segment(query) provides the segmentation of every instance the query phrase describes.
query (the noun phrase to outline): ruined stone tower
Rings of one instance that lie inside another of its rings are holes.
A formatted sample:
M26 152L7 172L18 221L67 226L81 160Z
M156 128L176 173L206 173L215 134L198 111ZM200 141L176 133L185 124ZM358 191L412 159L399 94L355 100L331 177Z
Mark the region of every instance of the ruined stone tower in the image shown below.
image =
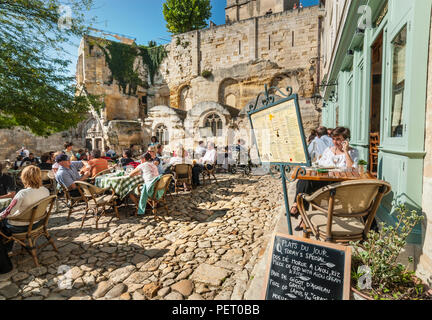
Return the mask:
M227 0L227 5L225 9L226 15L226 23L230 23L247 19L255 17L263 16L267 14L271 14L283 12L289 10L293 8L295 4L299 5L300 1L298 0Z

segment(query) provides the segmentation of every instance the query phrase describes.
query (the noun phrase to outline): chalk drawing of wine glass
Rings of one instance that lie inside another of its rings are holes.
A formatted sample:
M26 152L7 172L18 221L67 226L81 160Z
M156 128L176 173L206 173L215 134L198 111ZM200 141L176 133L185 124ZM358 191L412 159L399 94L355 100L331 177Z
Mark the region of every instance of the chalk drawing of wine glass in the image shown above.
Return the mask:
M294 299L298 297L290 293L286 293L285 295L288 296L288 297Z

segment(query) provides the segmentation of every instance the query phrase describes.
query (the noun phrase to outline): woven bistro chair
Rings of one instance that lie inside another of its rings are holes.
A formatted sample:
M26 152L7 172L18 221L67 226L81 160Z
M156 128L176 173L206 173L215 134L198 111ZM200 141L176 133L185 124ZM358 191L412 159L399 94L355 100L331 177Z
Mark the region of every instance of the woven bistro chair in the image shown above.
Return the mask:
M61 188L57 188L57 190L56 194L59 200L69 209L68 213L67 220L69 220L72 213L82 210L79 207L81 202L87 203L84 197L80 194L80 196L71 196L68 189L62 183L58 183L59 187ZM59 196L60 192L62 192L64 196L60 197Z
M53 171L49 170L41 170L41 174L43 183L45 183L42 185L46 187L51 191L49 192L54 191L54 184L51 172ZM49 182L49 183L46 182L50 181Z
M115 212L116 217L120 220L117 202L118 198L113 188L100 188L82 181L78 181L74 183L76 183L79 190L87 205L82 221L81 228L83 227L86 217L89 212L92 212L96 219L96 229L98 229L98 225L99 221L106 213L107 207L112 208ZM107 228L114 217L114 215L107 224ZM106 194L107 191L112 191L112 194Z
M112 172L112 169L108 169L104 170L98 173L94 176L89 179L90 181L90 182L94 183L96 178L100 176L102 176L108 174Z
M13 221L18 222L29 223L27 232L21 233L17 233L7 236L0 231L0 235L10 241L15 241L21 245L23 249L26 249L33 258L36 267L39 266L37 255L37 250L41 249L50 244L51 244L55 251L58 252L54 242L49 233L47 228L52 209L55 202L56 196L52 195L41 200L32 206L26 209L23 213L16 217L9 217L8 221ZM36 243L38 238L44 236L48 241L38 247ZM35 228L33 226L36 221L42 221L41 225Z
M164 220L163 218L157 215L157 209L159 204L163 204L165 210L168 216L169 212L166 203L165 197L169 189L170 184L173 179L173 175L167 174L161 177L156 183L154 187L154 191L152 195L148 197L147 202L151 207L155 220ZM143 185L138 186L138 199L140 198ZM157 198L157 194L159 190L163 190L163 194L159 200ZM135 214L135 216L138 216L138 205Z
M175 191L178 195L178 187L179 185L183 186L185 185L191 189L192 189L192 165L188 164L178 164L172 167L175 190Z
M391 191L391 185L385 181L375 180L356 180L337 183L322 188L311 195L301 194L297 195L297 200L298 208L303 220L304 234L307 239L311 234L320 240L348 245L350 241L360 241L365 240L370 229L378 208L383 197ZM306 211L304 205L305 200L310 204L310 210Z

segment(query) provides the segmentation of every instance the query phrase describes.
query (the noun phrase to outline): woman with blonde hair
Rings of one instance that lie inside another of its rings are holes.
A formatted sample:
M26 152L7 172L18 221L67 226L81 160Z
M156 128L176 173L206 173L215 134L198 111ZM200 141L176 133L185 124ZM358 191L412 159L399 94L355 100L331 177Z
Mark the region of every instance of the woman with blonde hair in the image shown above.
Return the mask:
M18 217L30 207L51 194L48 189L42 186L42 182L41 169L32 165L23 169L21 175L21 179L25 188L21 190L16 194L11 203L4 211L0 213L0 228L3 233L7 235L10 235L14 233L19 233L26 232L28 228L28 223L23 222L11 221L6 220L9 217ZM35 221L32 228L37 228L43 221ZM7 245L8 252L12 249L13 243L9 242Z

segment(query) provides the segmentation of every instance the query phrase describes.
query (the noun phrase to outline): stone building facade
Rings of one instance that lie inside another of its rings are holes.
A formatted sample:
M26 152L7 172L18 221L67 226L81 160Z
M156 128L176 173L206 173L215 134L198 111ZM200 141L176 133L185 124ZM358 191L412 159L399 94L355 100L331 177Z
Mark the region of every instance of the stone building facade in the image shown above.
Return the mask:
M88 93L103 96L104 108L99 112L92 112L85 123L71 135L60 134L62 142L72 140L78 147L101 148L108 145L118 152L133 145L146 146L155 134L166 146L166 151L172 151L179 142L189 149L194 149L200 140L214 141L220 147L234 143L240 137L249 142L251 138L247 113L249 104L253 102L266 85L284 88L291 86L300 97L300 106L306 132L318 125L320 113L316 111L308 98L312 96L316 75L310 72L312 58L320 56L318 40L320 11L316 5L302 10L290 10L294 2L277 0L235 1L228 0L226 10L227 17L235 6L251 5L255 8L251 15L240 15L238 21L227 18L226 24L173 36L171 42L165 46L167 55L160 65L152 82L149 76L149 70L139 55L134 62L134 69L147 86L138 86L136 92L127 95L129 87L124 93L113 77L103 49L93 42L103 37L107 42L109 35L97 37L87 36L82 39L79 49L76 78L82 94ZM133 40L113 34L113 41L134 46ZM35 152L47 150L38 143L32 143ZM269 8L274 13L268 14Z
M319 114L307 98L312 95L316 76L310 73L311 59L318 56L318 7L309 7L302 10L281 10L277 13L254 17L228 24L174 36L169 44L165 46L167 55L151 83L147 67L138 56L133 66L141 78L151 84L147 88L138 86L135 95L125 95L115 81L110 83L111 72L102 49L92 44L93 37L82 38L77 69L77 82L86 87L87 93L103 95L105 106L100 115L100 122L105 142L119 151L133 144L145 146L149 143L151 136L157 136L166 146L166 150L172 151L177 144L181 143L188 149L194 149L200 139L213 141L220 147L231 144L241 137L247 141L251 138L246 110L266 85L282 88L293 87L294 92L299 93L301 110L307 132L318 124ZM227 5L227 15L231 8Z

